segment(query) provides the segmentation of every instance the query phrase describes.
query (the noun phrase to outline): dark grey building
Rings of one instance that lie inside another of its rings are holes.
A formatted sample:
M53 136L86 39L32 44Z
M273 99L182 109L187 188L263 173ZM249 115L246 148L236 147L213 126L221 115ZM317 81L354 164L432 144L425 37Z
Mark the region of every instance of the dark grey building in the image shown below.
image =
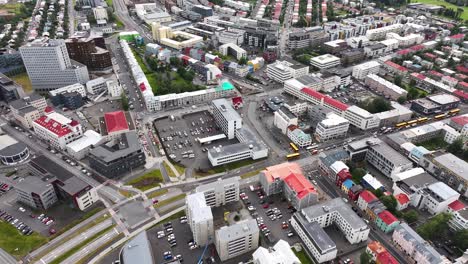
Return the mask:
M52 102L54 106L62 106L72 110L79 108L84 105L84 101L80 93L76 92L69 92L65 93L62 93L55 96L51 97L51 102Z
M112 140L105 144L101 145L90 151L89 155L90 167L109 178L114 178L145 164L146 160L145 154L142 150L136 132L128 132L123 134L122 134L117 138Z
M192 7L192 11L197 13L201 15L202 17L206 17L213 16L213 11L211 7L209 7L201 5L195 5Z
M5 75L1 73L0 74L0 100L2 100L8 103L15 100L22 98L25 96L23 88Z
M53 206L58 200L53 184L46 180L34 176L30 176L25 178L15 186L15 190L17 195L17 201L26 205L32 208L43 210L47 209Z

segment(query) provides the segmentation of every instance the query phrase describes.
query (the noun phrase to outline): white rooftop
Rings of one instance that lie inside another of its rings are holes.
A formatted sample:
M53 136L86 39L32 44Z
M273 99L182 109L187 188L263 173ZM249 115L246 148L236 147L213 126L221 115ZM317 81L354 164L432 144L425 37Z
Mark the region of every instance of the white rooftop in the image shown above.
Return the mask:
M197 192L186 196L186 202L188 210L191 210L192 214L191 217L191 221L196 222L201 222L213 219L213 217L211 209L206 203L204 193L200 192Z
M327 118L321 121L322 126L327 127L332 127L345 124L349 124L349 121L346 119L334 113L329 113L328 115L327 113Z
M363 178L370 186L376 190L382 187L383 185L374 177L370 174L366 174Z
M428 97L430 100L439 104L443 105L460 101L460 99L452 95L446 94L438 94L440 95L436 95Z
M86 131L85 131L82 137L68 144L67 147L76 152L78 152L88 147L93 146L94 146L100 142L102 138L102 136L98 133L93 130L88 130Z
M369 112L368 111L357 106L353 105L353 106L348 107L347 111L349 111L354 113L361 117L366 118L372 118L373 115Z
M428 186L427 188L444 200L444 201L454 197L457 196L457 199L460 194L454 190L444 183L442 182L437 182Z
M311 62L315 62L321 64L332 63L330 62L340 61L340 58L337 57L333 55L329 54L323 54L325 55L318 56L311 59Z

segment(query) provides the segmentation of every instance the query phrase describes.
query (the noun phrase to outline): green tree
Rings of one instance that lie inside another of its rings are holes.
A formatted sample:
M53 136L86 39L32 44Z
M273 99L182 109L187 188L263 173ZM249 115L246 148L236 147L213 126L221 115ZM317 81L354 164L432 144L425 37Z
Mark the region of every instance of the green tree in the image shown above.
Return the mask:
M437 215L430 219L425 223L417 228L417 233L422 237L427 240L431 240L437 237L438 237L449 229L448 225L448 221L451 219L452 215L447 213L442 213L438 215Z
M412 223L417 221L419 217L418 212L412 209L403 214L403 219L408 223Z
M401 75L396 75L394 79L394 84L398 86L401 86L402 80L402 79Z
M381 201L386 207L390 212L395 213L396 211L397 201L393 195L388 195L380 198Z
M362 179L366 174L367 173L365 169L361 168L356 168L351 170L352 180L357 184L359 184L360 183Z
M408 91L407 98L409 100L417 99L419 95L419 91L415 88L411 86L407 91Z
M239 65L245 65L247 63L248 59L245 57L241 57L238 62Z
M182 62L179 58L175 57L171 57L170 60L170 65L174 67L182 67Z
M379 198L383 196L384 195L382 190L380 189L375 190L373 191L374 195L375 195Z
M123 93L122 91L121 96L121 104L122 108L124 111L128 111L129 107L129 104L128 99L124 91Z
M397 102L401 104L405 103L407 99L406 96L400 96L397 100Z
M466 250L468 247L468 230L466 229L462 230L456 231L453 237L453 241L455 246L456 246L462 251L466 251Z
M368 253L365 251L363 251L360 256L360 264L371 264L372 262L372 256Z
M463 150L463 140L462 138L458 138L451 144L447 146L447 151L457 156L462 155L464 151Z

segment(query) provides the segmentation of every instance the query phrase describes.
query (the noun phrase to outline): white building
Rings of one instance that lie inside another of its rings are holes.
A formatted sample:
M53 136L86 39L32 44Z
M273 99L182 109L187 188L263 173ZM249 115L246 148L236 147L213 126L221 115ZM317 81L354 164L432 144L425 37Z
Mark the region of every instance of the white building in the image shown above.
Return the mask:
M446 124L445 124L442 129L444 134L444 141L449 144L451 144L461 136L461 134L452 127Z
M424 190L423 199L420 208L426 208L428 212L434 215L447 211L448 205L455 201L457 201L460 196L460 194L442 182L437 182L427 186Z
M102 78L104 77L100 77L86 82L86 88L87 92L93 95L97 95L108 89L107 88L106 79Z
M247 52L236 44L230 43L229 43L219 46L219 50L221 54L225 56L228 55L232 55L238 60L239 60L244 57L247 58Z
M457 200L448 205L447 211L445 212L452 214L452 217L449 223L450 228L457 231L459 230L463 230L468 229L468 208L461 202Z
M401 24L394 24L384 27L367 30L366 35L366 36L370 41L386 39L385 38L387 34L388 33L392 33L390 32L398 33L403 30L403 27L405 27Z
M260 247L252 254L253 260L253 264L270 264L274 263L279 264L302 264L298 258L292 250L290 245L284 240L280 239L274 246L269 248Z
M198 186L195 191L198 193L203 193L207 205L211 207L217 207L232 202L239 201L239 183L240 177L236 176L231 178L224 179L220 179L214 182Z
M240 116L226 99L222 99L212 100L213 110L213 115L217 123L229 139L235 138L236 130L242 127L242 119Z
M119 85L117 81L113 80L108 80L106 83L107 88L108 90L108 94L112 97L120 97L123 91L122 87Z
M366 46L369 45L369 39L365 36L356 36L358 37L354 37L348 38L346 39L347 45L354 49L361 48Z
M180 50L187 47L191 47L198 43L203 42L203 37L192 34L182 31L173 31L170 27L162 26L158 23L154 22L155 23L150 24L152 28L152 32L153 38L157 41L162 45L178 50Z
M171 19L171 15L158 8L158 6L154 3L144 3L142 4L135 4L135 11L138 17L148 25L152 25L152 23L159 23L170 22L172 18Z
M257 223L255 219L250 219L248 220L243 220L233 225L229 226L224 226L219 229L215 231L215 245L219 256L222 262L232 258L246 253L257 248L259 241L259 229Z
M267 65L267 76L272 79L278 82L283 83L287 80L294 78L298 78L302 76L307 75L309 71L309 67L308 66L296 63L297 64L287 61L281 61L277 60L276 62L271 64Z
M367 152L366 156L366 160L386 176L391 178L393 175L413 168L413 164L411 161L401 154L385 143L381 142L381 143L370 146Z
M381 93L385 96L389 96L392 100L396 100L400 97L406 97L406 96L408 92L404 89L385 79L378 76L378 75L371 73L373 74L368 74L365 79L365 84L369 86L369 88L377 91Z
M302 130L296 126L289 126L287 130L287 135L290 140L297 146L300 148L304 148L312 144L312 139L311 135L306 133Z
M19 48L27 72L35 91L44 93L58 88L77 83L85 84L89 79L89 74L86 66L70 59L64 40L46 39L38 39Z
M361 108L357 106L351 106L349 107L348 107L344 114L344 116L350 123L352 125L362 130L367 130L379 127L380 121L377 116L376 116Z
M400 36L400 34L390 32L386 34L386 39L394 39L398 41L398 42L399 47L406 47L411 46L422 43L424 41L424 37L422 35L413 33L405 36Z
M380 63L379 63L376 61L370 61L354 66L353 69L352 76L357 79L362 80L369 74L373 73L377 74L379 72L380 68Z
M345 137L349 128L349 121L342 117L332 112L331 112L326 115L326 119L320 121L317 125L316 130L314 135L317 141L322 142L338 138Z
M238 45L242 45L244 41L244 35L245 31L240 29L232 28L230 28L227 30L215 32L218 38L220 44L224 44L231 43Z
M78 83L70 85L60 88L56 89L49 92L49 95L52 97L56 96L63 93L69 93L76 92L80 94L82 98L86 97L86 91L83 85L79 83Z
M273 123L276 127L280 129L280 130L283 134L287 134L287 130L289 126L293 125L297 126L298 124L298 120L297 116L293 114L290 110L283 106L281 108L274 112L274 119Z
M213 217L211 209L206 203L203 193L195 192L197 193L191 194L186 196L186 210L187 220L193 235L194 242L198 245L203 246L210 243L214 241L214 232Z
M413 112L408 108L396 102L392 101L391 100L391 105L393 109L383 112L374 114L380 121L380 125L381 127L385 126L389 127L402 122L408 121L411 119Z
M108 20L108 16L107 9L101 6L98 6L94 8L93 9L94 18L97 20Z
M60 114L53 112L47 113L38 119L34 121L33 128L37 136L41 138L49 143L51 147L64 150L66 147L66 145L72 142L81 137L83 133L81 124L77 120L72 120Z
M323 55L311 58L310 61L311 65L319 69L324 69L331 68L337 66L341 64L340 58L330 54L325 54Z
M67 153L72 157L77 160L81 160L82 159L88 154L91 147L97 146L102 140L102 136L98 133L93 130L89 130L85 131L82 137L66 145Z

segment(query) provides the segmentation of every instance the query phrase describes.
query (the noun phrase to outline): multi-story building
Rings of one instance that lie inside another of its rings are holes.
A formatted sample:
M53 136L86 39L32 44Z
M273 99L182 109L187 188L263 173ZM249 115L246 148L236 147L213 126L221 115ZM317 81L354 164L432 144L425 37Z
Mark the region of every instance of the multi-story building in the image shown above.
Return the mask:
M219 125L221 129L228 138L231 139L235 138L236 130L242 128L242 119L240 116L228 102L226 99L218 99L212 101L213 109L213 115L215 119L217 124Z
M239 183L240 177L234 177L225 179L221 179L211 183L202 185L197 187L195 191L198 193L203 193L207 205L211 207L217 207L232 202L239 201Z
M5 75L1 73L0 74L0 100L2 100L6 102L7 103L23 98L25 95L24 91L21 85L18 84Z
M400 222L392 213L387 210L384 210L384 211L378 214L376 221L376 226L380 228L384 233L388 233L394 230L400 223Z
M340 58L330 54L327 54L323 55L311 58L310 61L311 65L321 70L331 68L337 66L341 64L341 62Z
M78 121L70 119L58 113L54 112L49 112L37 119L33 123L33 128L37 136L49 143L51 147L64 150L66 149L66 145L74 141L82 136L83 132L81 124Z
M312 139L311 135L306 133L301 129L298 126L292 125L288 127L286 135L294 144L300 148L305 148L310 145L312 144Z
M160 23L154 22L151 25L153 38L157 41L162 45L178 50L180 50L187 47L191 47L198 43L203 42L203 37L181 31L174 31L169 27L165 26L161 26Z
M219 46L219 50L221 54L225 56L227 55L231 55L235 57L238 60L244 57L245 58L247 58L247 52L236 44L230 43L229 43Z
M406 96L408 92L404 89L398 86L393 83L386 80L386 79L382 78L375 74L368 74L365 79L365 84L368 85L370 89L373 89L381 93L385 96L391 98L392 100L396 100L401 97L406 97Z
M94 16L95 19L98 20L108 20L108 15L107 8L105 8L102 6L98 6L92 9Z
M434 215L447 211L448 205L455 201L457 201L460 196L461 195L444 183L440 182L436 182L428 186L423 189L423 195L422 193L423 198L419 208L426 209L430 213Z
M452 217L449 222L449 225L451 229L456 231L468 229L468 211L467 207L463 203L458 200L457 200L448 205L447 211L446 212L452 215Z
M441 255L428 243L421 237L406 223L402 223L396 227L392 235L392 240L401 251L408 255L411 260L415 263L431 263L429 264L443 263L443 259Z
M382 40L386 38L387 33L398 33L403 30L404 25L400 24L393 24L391 25L373 29L367 30L366 35L367 38L372 41L378 40Z
M217 37L220 44L224 44L231 43L238 45L242 45L244 41L244 35L245 31L240 29L232 28L230 28L227 30L216 32Z
M400 34L399 34L391 32L386 34L386 39L394 39L398 41L398 46L401 47L407 47L422 43L424 40L424 36L423 36L419 34L412 34L414 33L404 36L400 36Z
M142 150L136 133L132 131L122 134L108 142L89 151L89 163L91 168L109 178L115 178L122 174L130 171L145 164L146 160L145 154Z
M93 95L97 95L107 90L108 88L107 84L107 80L102 77L98 77L98 78L86 82L86 91L91 94Z
M205 196L201 193L197 192L186 196L186 210L187 220L189 225L192 232L194 241L197 245L204 246L213 242L214 238L214 234L213 217L211 207L206 204Z
M80 83L75 84L56 89L56 90L49 91L49 95L54 106L62 105L64 107L68 109L76 109L83 106L84 102L83 100L86 96L86 92L84 86Z
M89 79L88 70L86 66L78 62L71 59L68 53L65 42L64 40L46 39L38 39L19 48L24 64L33 87L37 92L44 93L54 89L77 83L85 84Z
M380 126L384 127L382 126L390 127L398 123L408 121L410 120L413 114L413 112L409 109L404 106L399 104L399 103L392 101L390 103L393 109L383 112L374 114L380 121Z
M309 47L310 46L319 46L329 40L329 35L319 26L315 26L317 27L302 28L289 32L287 43L288 48L291 50Z
M364 51L367 57L372 58L374 58L382 56L387 52L387 46L381 43L377 43L364 47Z
M267 76L272 79L278 82L283 83L288 80L294 78L298 78L308 74L309 70L308 66L297 63L293 63L289 61L279 61L279 60L274 63L267 65Z
M362 130L367 130L379 127L380 121L376 115L372 114L365 110L357 106L349 106L344 113L344 118L348 120L350 124Z
M22 126L29 129L33 127L33 122L37 119L43 114L45 109L46 109L47 105L45 98L35 93L33 93L24 98L13 101L9 103L10 109L13 116Z
M365 79L368 74L372 74L373 73L375 74L379 72L380 67L380 63L379 63L376 61L370 61L354 66L353 69L352 76L357 79L361 80Z
M105 82L107 83L106 84L108 93L111 97L120 97L123 91L122 87L119 84L117 80L109 80Z
M285 198L298 210L309 206L318 202L318 195L317 191L311 183L304 176L300 167L297 163L285 163L268 167L260 173L260 182L267 196L268 196L282 192Z
M67 145L67 152L70 157L72 157L77 160L81 160L87 156L91 148L93 148L100 144L103 140L103 137L98 133L93 130L89 130L85 131L82 137L68 144Z
M17 140L6 134L3 134L0 130L0 161L5 165L10 166L18 164L23 162L28 159L30 154L28 146L22 142L18 142Z
M287 132L288 127L292 125L298 125L298 120L297 116L292 113L289 109L284 106L281 106L276 112L275 110L273 124L284 134L288 133Z
M459 116L453 117L452 117L450 121L450 126L454 128L457 131L463 136L468 136L468 116L467 114Z
M349 128L349 121L342 117L332 112L328 114L327 113L326 118L318 123L314 135L317 141L322 142L338 138L345 137Z
M424 192L423 189L427 186L437 183L436 179L427 173L423 172L406 178L399 179L395 179L392 187L393 191L393 195L397 195L402 194L406 195L408 199L408 206L412 206L418 208L423 205L422 201L424 196L423 197Z
M292 250L288 242L284 241L285 240L280 239L274 246L269 248L259 247L252 255L253 260L253 264L269 264L273 263L290 264L302 264L298 258Z
M357 204L360 209L364 211L366 210L368 205L373 202L378 200L378 198L371 192L367 190L365 190L360 193L360 194L357 201Z
M395 174L413 168L413 165L411 161L389 146L385 143L382 143L370 146L367 152L366 156L366 160L386 176L391 177Z
M38 177L32 176L27 176L24 180L20 182L15 186L15 190L17 195L17 201L24 204L28 205L29 207L41 210L46 210L54 205L58 200L53 184L43 180Z
M215 232L215 246L221 261L225 261L232 258L246 253L257 248L259 241L259 229L257 223L255 219L248 220L244 220L240 221L235 224L230 226L226 226L222 227Z
M99 117L99 124L100 132L102 136L109 140L118 137L122 134L131 131L135 131L135 125L132 117L129 112L121 111L116 111L114 112L109 112L105 113L103 117Z
M70 38L65 41L68 52L71 59L79 62L87 66L89 71L110 71L112 67L111 55L109 51L105 48L104 38L101 36L96 36L88 35L86 36L74 36Z

